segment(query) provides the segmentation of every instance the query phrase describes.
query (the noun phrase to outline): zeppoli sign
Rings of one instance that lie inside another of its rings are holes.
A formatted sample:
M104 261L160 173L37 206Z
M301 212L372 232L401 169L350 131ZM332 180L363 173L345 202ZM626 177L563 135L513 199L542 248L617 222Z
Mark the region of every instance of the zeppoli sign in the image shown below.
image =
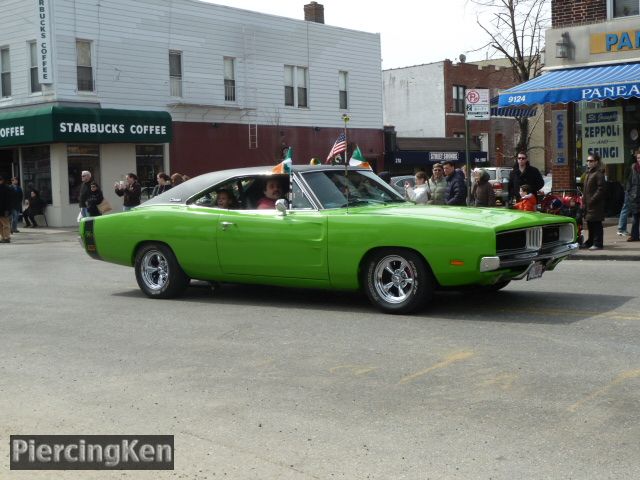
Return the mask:
M42 84L52 84L51 55L52 57L51 44L51 32L49 6L48 0L37 0L37 18L38 29L36 47L38 58L38 70L39 82Z
M624 163L623 113L621 107L608 107L610 108L588 109L583 110L582 119L582 142L583 162L585 165L588 154L599 154L604 164Z

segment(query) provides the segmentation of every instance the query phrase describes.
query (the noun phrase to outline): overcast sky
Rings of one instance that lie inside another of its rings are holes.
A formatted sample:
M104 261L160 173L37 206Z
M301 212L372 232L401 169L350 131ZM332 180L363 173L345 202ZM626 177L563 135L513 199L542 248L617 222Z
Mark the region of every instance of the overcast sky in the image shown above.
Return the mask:
M385 3L372 0L316 0L324 6L325 24L381 34L382 66L386 69L435 62L447 59L456 60L463 52L469 61L485 59L486 51L473 53L469 52L486 43L487 39L476 23L477 7L468 0L394 0ZM213 3L303 20L304 16L304 6L310 0L204 0Z

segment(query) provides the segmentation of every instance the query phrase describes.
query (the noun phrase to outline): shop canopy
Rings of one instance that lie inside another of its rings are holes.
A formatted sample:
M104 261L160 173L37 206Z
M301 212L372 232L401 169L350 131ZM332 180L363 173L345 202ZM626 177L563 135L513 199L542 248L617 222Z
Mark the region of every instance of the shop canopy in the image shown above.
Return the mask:
M494 96L490 102L490 110L491 118L529 118L535 116L537 112L537 108L526 106L527 105L508 107L498 107L499 96Z
M154 111L108 109L54 106L50 106L0 113L0 147L61 142L102 143L167 143L171 141L171 117L168 112Z
M621 64L557 70L551 71L522 84L507 90L499 95L499 107L553 103L564 103L584 101L597 101L640 97L640 63Z

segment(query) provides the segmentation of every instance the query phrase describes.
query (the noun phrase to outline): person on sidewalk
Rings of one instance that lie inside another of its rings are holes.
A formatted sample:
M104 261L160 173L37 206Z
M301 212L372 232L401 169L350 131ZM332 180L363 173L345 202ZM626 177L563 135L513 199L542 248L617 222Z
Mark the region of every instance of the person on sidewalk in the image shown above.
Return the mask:
M462 171L455 168L455 163L452 161L444 161L443 167L446 180L445 201L445 205L457 205L466 206L467 188L465 182L465 177Z
M525 184L520 186L519 193L519 197L522 199L514 204L513 208L518 210L535 212L536 208L537 200L535 195L531 191L531 187Z
M43 215L46 207L46 203L41 199L38 191L34 189L31 189L27 200L28 206L23 213L23 219L25 228L37 228L38 225L34 217L38 215Z
M19 218L22 213L22 206L24 198L23 191L19 184L19 180L16 176L11 179L12 199L11 226L11 233L19 233L18 226L18 222Z
M603 221L605 217L605 200L606 188L605 180L599 154L588 154L587 161L587 172L584 184L583 201L584 217L587 223L588 233L588 240L580 247L592 250L601 250L603 247Z
M519 190L521 185L528 185L534 195L544 187L544 180L539 170L536 168L530 165L526 152L521 152L517 154L517 159L509 176L509 202L514 203L520 200Z
M88 197L91 192L90 187L92 180L92 175L90 171L81 171L81 181L82 183L80 187L79 198L79 207L81 211L81 216L85 217L89 216L86 201Z
M12 209L12 192L10 187L5 183L5 179L0 175L0 243L10 243L11 231L11 222L10 218Z
M115 192L118 196L124 197L123 202L123 211L128 211L141 204L141 186L135 173L129 173L126 178L126 184L116 182L114 186Z
M640 241L640 150L636 150L636 161L633 165L626 185L625 193L629 198L629 211L633 216L632 225L630 235L627 241L631 242Z
M427 183L427 177L426 173L422 171L418 171L415 175L415 185L413 188L409 182L405 182L404 186L405 190L404 198L417 204L427 204L430 197L430 191L429 186Z

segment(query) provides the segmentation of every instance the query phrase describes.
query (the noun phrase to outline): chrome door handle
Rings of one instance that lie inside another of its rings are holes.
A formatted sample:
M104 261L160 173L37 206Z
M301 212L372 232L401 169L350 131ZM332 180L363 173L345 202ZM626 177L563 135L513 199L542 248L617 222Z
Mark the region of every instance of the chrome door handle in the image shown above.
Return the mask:
M230 222L222 221L221 224L223 230L227 230L229 227L235 225L234 223Z

